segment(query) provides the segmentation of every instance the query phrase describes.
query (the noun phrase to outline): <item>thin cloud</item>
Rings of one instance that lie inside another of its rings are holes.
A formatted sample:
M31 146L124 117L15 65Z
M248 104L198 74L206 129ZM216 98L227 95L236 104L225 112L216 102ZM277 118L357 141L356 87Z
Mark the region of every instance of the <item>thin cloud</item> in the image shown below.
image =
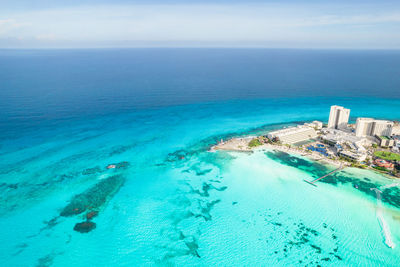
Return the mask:
M329 41L332 47L360 47L373 44L378 47L395 47L399 44L400 36L395 32L400 29L400 12L394 12L390 10L360 9L354 10L335 7L268 4L236 5L222 4L218 5L208 4L198 5L134 5L84 6L69 8L40 10L13 14L14 20L0 20L0 38L12 38L23 37L29 46L28 40L34 40L49 45L72 44L76 45L83 44L99 45L104 44L111 46L122 43L133 45L147 43L167 43L179 46L190 43L225 44L268 45L272 43L284 46L326 46ZM19 31L14 31L9 29L20 24Z
M23 23L15 21L17 20L11 19L0 19L0 37L3 33L4 34L17 30L16 29L24 27L30 25L27 23Z

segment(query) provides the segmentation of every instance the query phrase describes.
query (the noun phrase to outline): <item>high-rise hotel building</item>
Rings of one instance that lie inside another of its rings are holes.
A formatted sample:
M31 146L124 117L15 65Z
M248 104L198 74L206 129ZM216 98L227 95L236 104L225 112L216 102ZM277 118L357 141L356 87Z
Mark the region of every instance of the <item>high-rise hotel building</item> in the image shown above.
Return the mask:
M376 120L372 118L358 118L356 124L356 136L360 137L371 136L390 136L392 133L392 131L394 124L392 121L380 120Z
M331 106L328 124L328 128L337 129L346 129L347 127L348 122L350 113L350 109L347 109L341 106L339 106L333 105L335 106Z

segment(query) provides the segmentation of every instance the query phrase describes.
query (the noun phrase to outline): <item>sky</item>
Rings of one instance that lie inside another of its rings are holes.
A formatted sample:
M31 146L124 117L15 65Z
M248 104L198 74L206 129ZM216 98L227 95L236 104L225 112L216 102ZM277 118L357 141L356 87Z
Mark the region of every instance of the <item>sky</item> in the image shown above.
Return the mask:
M400 49L400 0L284 0L278 1L266 0L262 1L226 0L166 0L162 1L152 0L116 0L112 1L100 0L0 0L0 48L96 48L149 47L241 47L351 49Z

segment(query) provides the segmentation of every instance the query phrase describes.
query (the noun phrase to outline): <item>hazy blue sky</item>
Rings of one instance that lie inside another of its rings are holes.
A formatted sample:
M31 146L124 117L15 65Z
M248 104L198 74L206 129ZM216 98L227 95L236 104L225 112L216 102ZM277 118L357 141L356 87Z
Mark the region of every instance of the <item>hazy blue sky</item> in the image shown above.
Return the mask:
M63 47L94 47L193 46L310 48L377 48L400 49L400 1L344 0L311 0L255 1L233 0L229 1L191 0L138 1L118 0L113 1L97 0L66 0L62 1L50 0L0 0L0 48Z

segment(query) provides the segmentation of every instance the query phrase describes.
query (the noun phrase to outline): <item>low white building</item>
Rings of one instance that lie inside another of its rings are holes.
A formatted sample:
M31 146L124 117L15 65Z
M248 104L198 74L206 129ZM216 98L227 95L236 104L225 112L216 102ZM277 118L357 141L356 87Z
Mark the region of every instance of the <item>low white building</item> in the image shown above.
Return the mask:
M354 161L360 162L365 160L367 156L365 153L356 153L349 151L348 151L343 150L338 152L338 155Z
M395 146L395 140L390 137L384 136L376 136L376 138L378 141L378 145L382 147L391 147Z
M400 135L399 137L394 139L395 141L395 147L396 147L400 148Z
M366 140L365 138L358 137L354 135L354 133L339 130L331 129L327 129L325 128L322 130L324 134L321 139L328 141L328 143L332 144L332 145L336 143L343 143L347 142L348 143L352 143L365 144Z
M366 153L367 151L367 149L363 146L363 142L361 139L360 141L354 142L354 144L356 148L357 152L362 153Z
M267 135L269 139L273 139L276 138L283 143L288 144L292 144L302 142L307 140L316 138L317 134L314 128L308 126L300 125L296 127L291 127L271 132Z
M314 127L312 128L318 129L316 130L322 129L323 125L324 124L320 121L314 121L310 123L304 123L305 126Z
M399 124L395 124L392 129L392 135L400 135L400 126Z

